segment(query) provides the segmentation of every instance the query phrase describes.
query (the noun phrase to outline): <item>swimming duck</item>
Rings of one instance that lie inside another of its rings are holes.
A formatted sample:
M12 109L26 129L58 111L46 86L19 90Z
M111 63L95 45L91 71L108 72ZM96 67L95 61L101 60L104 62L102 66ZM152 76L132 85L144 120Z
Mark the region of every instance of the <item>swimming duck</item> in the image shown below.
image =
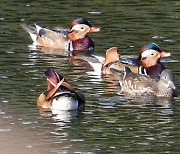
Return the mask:
M136 59L131 58L121 59L117 51L117 47L113 47L107 50L106 53L105 59L102 66L102 73L105 74L112 74L112 71L111 73L110 68L115 68L115 69L123 71L126 66L129 67L132 71L133 72L141 74L147 74L151 76L152 77L158 77L165 68L160 62L160 58L169 57L171 54L167 52L161 50L159 46L157 44L153 43L146 45L140 50L138 58Z
M58 28L54 29L50 29L44 26L37 24L35 24L35 28L29 26L25 24L21 24L22 28L29 33L33 41L33 44L40 47L42 46L45 47L60 49L68 51L72 51L76 50L81 51L87 50L91 52L94 50L94 44L90 37L89 37L86 35L90 32L99 32L101 28L93 27L90 22L83 18L79 18L72 21L72 23L70 25L70 29L60 29Z
M125 63L125 61L129 64L131 64L137 66L141 66L145 68L146 69L146 73L151 76L154 77L160 76L161 72L166 68L164 66L161 62L160 64L160 59L163 58L165 58L171 56L171 53L163 51L162 51L158 45L154 43L151 43L146 45L140 49L138 58L137 59L127 58L124 62L121 58L121 61Z
M165 69L161 72L160 77L161 78L157 79L152 78L148 75L136 74L138 73L131 72L130 68L126 67L124 72L111 68L111 70L114 74L114 75L118 77L121 88L121 92L124 93L129 94L134 97L145 95L153 95L159 97L172 97L176 96L176 88L174 82L174 77L173 73L169 69Z
M84 96L80 93L78 93L73 89L65 78L61 75L56 72L55 72L53 68L49 68L45 73L45 76L47 80L47 84L48 86L47 90L40 95L37 100L37 105L43 108L48 108L60 110L67 110L65 111L74 110L81 110L83 109L85 104L85 100Z

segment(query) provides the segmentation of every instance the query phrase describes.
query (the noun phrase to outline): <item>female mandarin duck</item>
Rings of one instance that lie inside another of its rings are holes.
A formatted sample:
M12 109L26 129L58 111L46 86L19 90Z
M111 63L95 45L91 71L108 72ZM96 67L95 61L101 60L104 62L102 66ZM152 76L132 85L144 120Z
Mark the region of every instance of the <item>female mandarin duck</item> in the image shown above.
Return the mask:
M111 68L111 71L116 75L114 76L118 77L121 88L121 92L127 94L129 94L134 97L145 95L153 95L159 97L164 97L171 98L175 96L176 96L176 88L174 82L174 76L171 70L165 69L161 72L160 77L159 79L154 79L147 75L139 74L132 72L131 71L128 67L125 67L125 72L124 72Z
M49 108L61 110L67 110L65 111L74 110L83 110L85 103L85 99L83 95L79 93L78 93L71 87L66 79L61 75L55 72L53 68L49 68L45 73L45 77L47 78L47 83L48 87L47 90L40 95L37 100L37 105L43 108Z
M102 73L105 74L112 74L110 68L114 68L123 71L126 66L131 68L132 72L133 72L141 74L147 74L151 76L152 77L158 77L165 68L160 62L160 58L162 58L170 56L172 54L162 51L158 45L154 43L152 43L147 45L146 45L142 48L141 49L139 53L138 59L126 58L128 59L120 59L116 47L111 48L106 51L106 56L102 66Z
M64 29L49 29L43 26L41 26L37 24L35 24L35 28L30 27L24 24L21 25L30 35L34 43L33 44L37 46L62 49L68 51L72 51L76 50L81 51L87 50L91 52L94 50L94 44L92 40L86 35L90 32L99 32L101 28L93 27L90 22L83 18L77 18L79 19L75 19L70 25L70 30Z

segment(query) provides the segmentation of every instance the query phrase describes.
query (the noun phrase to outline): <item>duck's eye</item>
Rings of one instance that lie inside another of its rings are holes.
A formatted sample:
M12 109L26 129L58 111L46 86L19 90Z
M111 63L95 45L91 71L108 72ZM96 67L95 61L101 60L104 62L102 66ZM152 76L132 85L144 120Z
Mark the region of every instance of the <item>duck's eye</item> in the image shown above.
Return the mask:
M164 79L167 80L167 78L168 77L164 76Z
M152 56L154 56L154 53L151 53Z
M84 29L84 27L81 27L81 29Z

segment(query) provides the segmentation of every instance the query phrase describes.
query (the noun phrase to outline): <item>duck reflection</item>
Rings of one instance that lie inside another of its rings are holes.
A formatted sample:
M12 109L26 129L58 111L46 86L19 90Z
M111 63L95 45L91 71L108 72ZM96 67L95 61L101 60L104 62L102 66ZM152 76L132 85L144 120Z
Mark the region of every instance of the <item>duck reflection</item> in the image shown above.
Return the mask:
M78 116L78 111L65 111L53 109L51 109L53 117L51 117L55 120L69 121L70 120Z
M31 44L28 46L31 51L36 51L47 54L52 55L54 55L67 56L65 57L70 56L76 59L77 61L81 59L81 56L91 56L92 53L89 52L89 50L77 51L79 50L67 51L63 49L53 48L40 46L36 46L33 44Z
M76 111L67 111L59 110L51 108L44 108L38 107L39 113L42 115L40 116L47 117L52 117L52 119L60 121L68 121L77 117L79 112L75 110Z
M173 108L174 99L172 98L160 98L150 95L143 96L139 97L131 97L127 94L122 93L114 91L115 95L111 97L110 101L113 102L115 102L114 101L118 103L118 105L122 105L124 107L133 107L144 108L151 107L155 109L162 110L163 113L166 113L167 109L171 115L173 112ZM118 97L117 95L118 93Z
M67 56L71 53L69 52L68 52L62 49L53 48L45 47L40 47L36 46L33 44L32 44L28 46L30 50L35 51L41 52L46 54L50 54L63 56Z

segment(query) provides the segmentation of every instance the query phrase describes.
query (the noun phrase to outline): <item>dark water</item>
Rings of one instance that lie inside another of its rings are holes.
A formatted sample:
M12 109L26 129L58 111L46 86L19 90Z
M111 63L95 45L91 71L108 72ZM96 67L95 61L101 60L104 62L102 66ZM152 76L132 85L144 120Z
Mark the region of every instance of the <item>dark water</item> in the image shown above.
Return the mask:
M68 61L68 57L45 53L29 49L28 45L32 43L29 35L24 32L20 26L21 21L25 21L30 24L39 23L52 27L61 26L67 28L71 20L80 17L84 17L91 21L93 25L101 27L102 32L90 35L96 44L95 55L104 55L106 50L113 46L118 46L120 54L135 55L142 46L148 43L153 42L159 44L162 49L172 53L171 58L165 61L165 66L170 69L175 73L176 83L179 93L180 83L180 71L179 66L180 50L180 2L175 0L169 1L161 1L125 0L117 1L107 0L103 1L99 0L93 1L52 1L48 0L42 1L31 1L27 0L23 1L11 0L9 1L1 0L0 9L0 98L0 152L5 154L18 153L28 154L51 153L179 153L180 149L180 131L179 127L180 117L180 97L177 97L173 100L158 100L147 98L136 100L128 100L124 97L117 94L119 88L117 84L108 77L99 78L95 75L90 75L86 73L91 68L74 66ZM54 115L49 112L45 112L37 108L36 101L38 95L46 89L46 82L43 76L43 72L49 67L54 67L56 71L63 74L75 88L83 92L86 97L86 107L84 112L79 113L77 117L71 118L66 114L77 114L75 113L63 113L64 116L60 115Z

